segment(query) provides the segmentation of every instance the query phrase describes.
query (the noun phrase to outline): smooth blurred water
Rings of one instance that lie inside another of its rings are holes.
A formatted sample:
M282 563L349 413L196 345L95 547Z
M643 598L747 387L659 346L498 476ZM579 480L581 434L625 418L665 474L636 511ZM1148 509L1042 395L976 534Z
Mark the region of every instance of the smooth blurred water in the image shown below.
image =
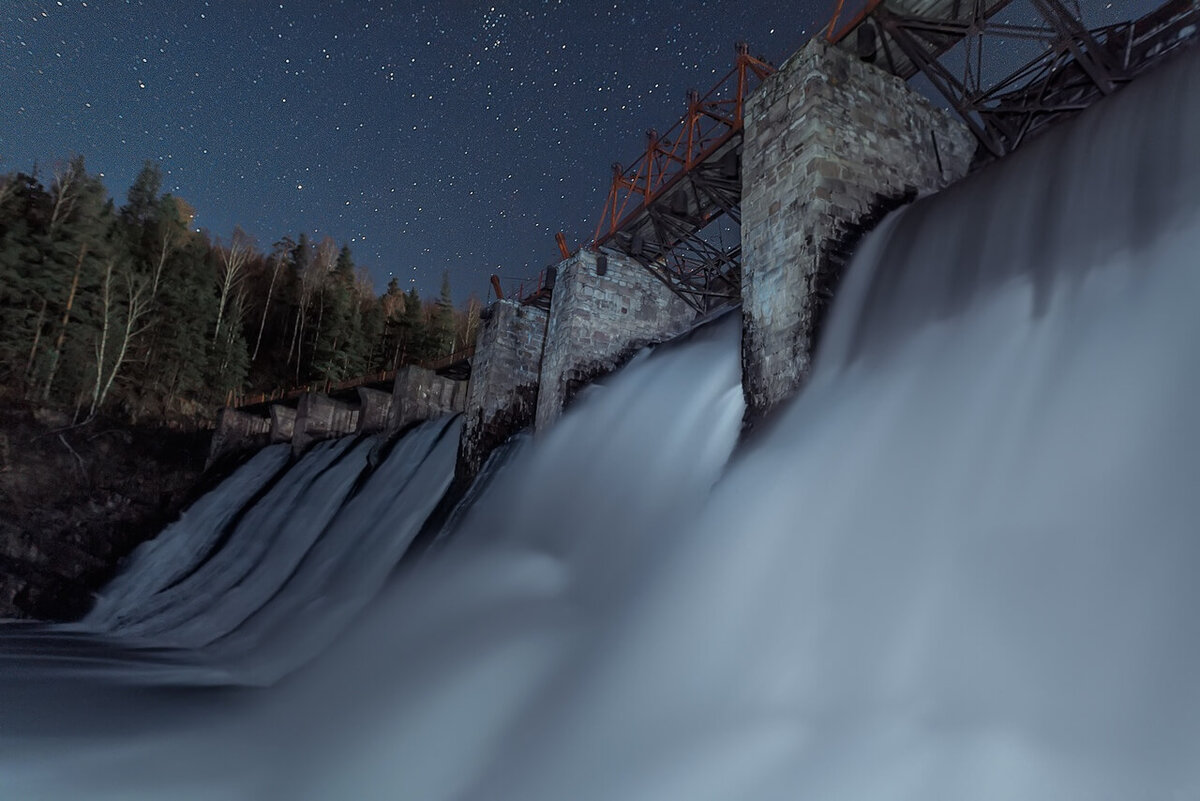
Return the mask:
M273 455L265 452L136 557L82 625L0 633L0 798L127 799L820 799L1188 799L1200 796L1200 419L1200 62L1190 54L1000 164L893 217L864 244L846 281L808 388L751 442L735 450L742 410L736 320L727 320L647 355L585 393L555 427L513 453L437 547L390 583L384 579L449 482L457 427L442 420L408 436L361 482L371 443L327 442L275 481ZM233 505L261 496L231 527Z

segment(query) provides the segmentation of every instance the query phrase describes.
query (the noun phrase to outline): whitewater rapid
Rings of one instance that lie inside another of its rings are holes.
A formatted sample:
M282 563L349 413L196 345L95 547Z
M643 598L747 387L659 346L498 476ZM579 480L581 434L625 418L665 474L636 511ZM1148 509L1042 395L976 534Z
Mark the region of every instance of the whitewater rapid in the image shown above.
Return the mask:
M382 454L379 440L325 442L287 469L282 451L265 450L138 553L81 624L0 630L0 799L396 799L498 801L869 799L1179 799L1200 797L1200 491L1200 260L1200 60L1191 52L996 165L892 217L859 248L804 393L739 447L742 412L737 318L729 317L636 360L583 394L556 426L516 448L431 551L400 566L404 551L451 481L458 421L429 422Z

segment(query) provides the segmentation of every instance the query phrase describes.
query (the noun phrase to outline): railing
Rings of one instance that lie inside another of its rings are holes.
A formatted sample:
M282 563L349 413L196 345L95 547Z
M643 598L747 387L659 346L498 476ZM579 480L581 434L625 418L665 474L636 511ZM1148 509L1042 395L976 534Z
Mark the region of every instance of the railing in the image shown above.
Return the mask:
M553 281L550 277L552 268L540 271L534 280L530 281L528 291L526 280L522 279L515 291L505 294L501 286L500 277L494 273L491 277L491 284L497 299L510 299L525 304L531 303L546 294L552 289Z
M733 68L702 96L696 91L689 92L686 113L664 134L648 130L646 150L627 168L614 163L612 182L592 240L597 245L622 228L623 224L647 207L680 176L713 155L742 128L744 103L752 88L752 81L761 81L775 71L771 65L749 54L747 45L739 43Z
M461 349L441 358L424 362L419 365L422 368L434 371L440 370L454 364L471 358L475 352L475 346L474 345Z
M327 381L321 382L312 382L287 389L278 389L268 393L258 393L247 395L237 394L231 389L227 394L225 405L234 408L240 408L278 401L295 399L306 393L327 393L347 390L370 384L393 382L400 369L377 372L338 382ZM429 360L405 366L417 366L428 370L437 371L456 363L469 359L474 355L475 347L472 345L437 359Z

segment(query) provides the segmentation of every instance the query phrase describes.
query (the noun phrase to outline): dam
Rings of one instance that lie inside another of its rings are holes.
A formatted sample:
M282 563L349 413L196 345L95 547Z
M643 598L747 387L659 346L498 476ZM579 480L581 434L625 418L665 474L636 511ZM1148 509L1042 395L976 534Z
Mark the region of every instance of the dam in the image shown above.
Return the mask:
M737 275L741 303L690 303L638 261L647 245L573 252L555 270L549 304L504 298L494 302L464 380L427 368L300 402L229 409L226 437L264 445L134 557L79 623L0 627L0 797L128 799L655 799L1180 798L1200 791L1197 599L1200 357L1200 271L1200 52L1184 42L1139 77L997 158L980 156L978 135L924 98L902 94L873 102L858 138L813 121L816 107L854 117L840 93L909 92L901 80L826 38L802 49L748 98L739 171L762 176L740 194L741 253L694 287ZM875 164L864 187L848 158L885 133L869 127L884 117L906 120L892 144L922 153ZM433 531L434 506L466 474L468 485Z

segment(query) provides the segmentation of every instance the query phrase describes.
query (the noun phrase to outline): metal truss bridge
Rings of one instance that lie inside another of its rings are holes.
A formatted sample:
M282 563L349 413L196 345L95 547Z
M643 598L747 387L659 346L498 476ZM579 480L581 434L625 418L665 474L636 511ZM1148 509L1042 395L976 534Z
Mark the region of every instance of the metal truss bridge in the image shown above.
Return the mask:
M689 92L685 114L666 132L647 131L645 150L627 167L614 163L612 180L591 245L595 249L608 248L634 258L690 305L702 311L740 298L740 234L735 231L729 243L704 232L722 216L740 225L741 162L744 104L750 92L775 69L750 53L747 45L739 43L733 68L705 94Z
M984 156L1001 157L1013 151L1031 136L1120 88L1173 49L1194 36L1200 19L1200 0L1171 0L1138 20L1089 28L1078 0L869 0L855 14L846 13L845 0L840 0L826 31L827 39L907 81L921 75L953 107L982 144ZM1001 69L1016 60L1016 69ZM1085 6L1098 0L1084 0Z
M1194 34L1200 21L1200 0L1172 0L1138 20L1088 29L1077 0L860 0L856 3L840 0L824 34L829 41L907 81L923 76L962 118L979 141L981 160L1006 156L1033 135L1115 91ZM690 91L685 114L665 133L647 132L645 150L628 166L614 164L611 184L589 248L613 250L633 258L698 311L707 310L740 300L740 216L743 115L746 98L775 68L739 44L733 68L705 95ZM545 274L525 301L547 307L553 284ZM717 220L735 225L728 242L711 232ZM564 257L570 255L560 233L559 246Z

